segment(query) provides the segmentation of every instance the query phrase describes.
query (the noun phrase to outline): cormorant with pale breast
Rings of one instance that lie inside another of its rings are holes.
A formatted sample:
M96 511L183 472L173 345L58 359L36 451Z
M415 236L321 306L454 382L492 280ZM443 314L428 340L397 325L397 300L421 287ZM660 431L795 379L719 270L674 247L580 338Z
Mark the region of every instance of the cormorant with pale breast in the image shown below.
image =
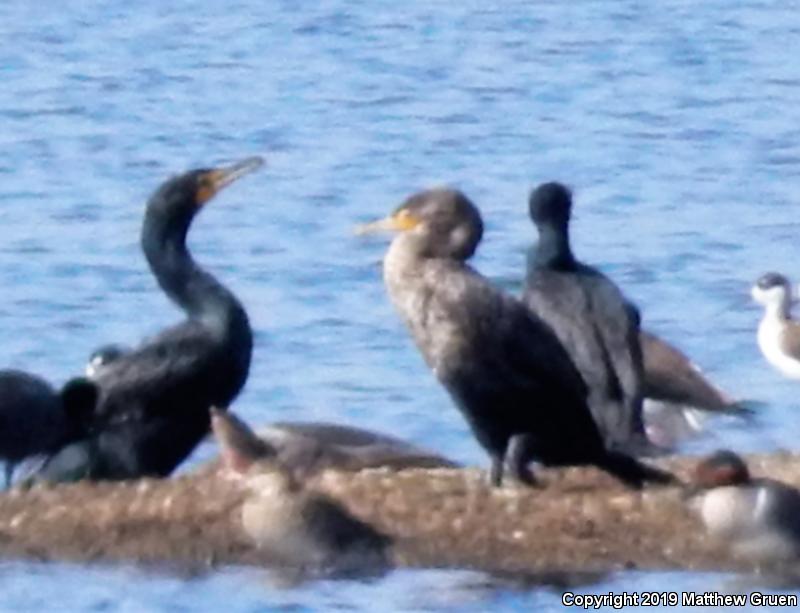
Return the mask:
M507 458L510 471L523 482L534 482L527 463L535 459L547 465L597 465L631 486L640 487L645 480L669 481L671 476L651 468L622 453L608 449L587 405L585 383L554 333L519 300L499 290L467 264L482 238L483 224L478 208L462 193L452 189L433 189L411 196L386 219L360 227L361 233L385 229L398 231L384 259L384 280L390 297L426 361L464 415L478 441L490 455L492 462L490 481L500 486Z

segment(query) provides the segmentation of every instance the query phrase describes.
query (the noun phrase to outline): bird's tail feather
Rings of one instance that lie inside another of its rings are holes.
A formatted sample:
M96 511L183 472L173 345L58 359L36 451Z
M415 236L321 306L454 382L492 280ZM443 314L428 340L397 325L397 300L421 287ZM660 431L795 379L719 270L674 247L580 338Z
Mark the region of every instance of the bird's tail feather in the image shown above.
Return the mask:
M677 478L669 472L647 465L628 455L614 451L609 451L595 464L615 477L628 486L635 489L641 489L645 483L650 483L662 485L674 484L678 483Z

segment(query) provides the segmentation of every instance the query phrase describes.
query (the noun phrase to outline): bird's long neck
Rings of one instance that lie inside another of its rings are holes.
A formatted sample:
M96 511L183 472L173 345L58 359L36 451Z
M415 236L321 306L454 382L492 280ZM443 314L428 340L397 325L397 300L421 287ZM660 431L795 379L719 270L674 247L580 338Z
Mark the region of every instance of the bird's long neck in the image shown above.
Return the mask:
M422 271L424 260L413 247L411 241L404 235L399 235L392 242L383 261L383 271L384 281L390 296L396 307L403 313L412 305L406 305L404 299L411 295L408 291L424 281Z
M764 320L773 321L784 322L791 319L790 308L790 301L788 297L786 299L771 301L765 307Z
M432 295L436 289L446 289L431 287L431 277L427 274L429 269L434 268L441 264L443 260L422 256L411 238L406 235L399 235L392 242L383 261L383 277L390 299L417 342L425 335L424 324L429 320L427 313ZM424 353L424 348L420 346Z
M384 259L384 281L392 303L406 326L429 367L441 378L449 370L462 344L462 337L466 332L462 325L471 326L473 321L469 304L462 300L469 285L467 277L474 274L465 261L455 258L421 256L408 236L400 235L392 243Z
M577 263L570 248L567 224L553 223L539 225L539 242L533 254L532 264L538 267L556 269L573 269Z
M191 219L182 220L164 219L160 216L147 214L142 236L142 246L149 265L160 286L170 299L182 308L191 319L197 320L215 329L226 330L242 321L246 324L246 316L243 309L232 293L211 275L196 264L186 245L186 238Z

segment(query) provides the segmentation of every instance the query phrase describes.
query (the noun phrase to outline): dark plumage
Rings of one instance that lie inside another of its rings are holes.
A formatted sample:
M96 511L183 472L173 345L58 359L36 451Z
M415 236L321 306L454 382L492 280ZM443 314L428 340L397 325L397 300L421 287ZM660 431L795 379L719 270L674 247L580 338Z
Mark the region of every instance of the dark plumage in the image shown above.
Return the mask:
M89 358L85 372L86 376L91 379L95 378L101 369L115 361L126 354L130 353L131 349L118 344L108 344L100 347L93 351Z
M627 300L618 287L600 271L577 260L571 250L568 231L573 197L568 189L559 183L544 183L532 191L530 198L530 215L539 232L539 241L529 260L524 301L531 310L552 328L578 369L588 388L588 402L593 416L608 446L639 452L649 450L642 419L643 379L642 355L639 343L639 314L635 306Z
M40 377L16 370L2 370L0 374L0 458L6 461L5 474L6 488L10 485L15 465L29 456L52 453L56 449L84 434L97 398L97 389L90 381L80 378L71 380L57 393L50 384Z
M261 158L249 158L227 168L195 170L168 180L149 198L141 236L142 247L153 274L168 297L186 313L187 320L146 341L136 349L119 356L99 370L95 379L101 391L94 427L96 432L79 447L65 449L65 456L52 458L44 476L52 480L71 479L84 476L97 479L116 479L167 475L186 458L209 429L209 406L228 406L244 385L248 374L252 348L252 333L245 310L231 292L194 262L186 246L186 235L196 214L220 189L263 164ZM59 464L64 461L63 475Z
M533 459L549 465L595 464L635 487L647 479L667 479L664 474L648 468L626 455L607 451L586 403L586 388L576 368L552 331L517 299L498 290L466 263L481 239L483 225L477 208L460 192L445 188L417 193L401 205L389 219L362 227L363 232L384 228L402 231L393 241L384 261L384 279L390 296L429 366L467 419L476 437L492 458L491 481L500 485L506 456L515 475L525 481L533 481L526 464Z
M683 352L652 333L641 329L640 340L643 358L645 381L644 393L646 398L709 411L728 413L745 412L745 407L740 405L732 398L711 383Z
M640 344L643 358L644 374L644 398L643 410L648 439L663 448L674 446L681 437L696 435L701 432L710 414L726 414L746 418L751 417L758 402L735 400L713 384L690 358L679 349L651 332L641 329L640 334Z

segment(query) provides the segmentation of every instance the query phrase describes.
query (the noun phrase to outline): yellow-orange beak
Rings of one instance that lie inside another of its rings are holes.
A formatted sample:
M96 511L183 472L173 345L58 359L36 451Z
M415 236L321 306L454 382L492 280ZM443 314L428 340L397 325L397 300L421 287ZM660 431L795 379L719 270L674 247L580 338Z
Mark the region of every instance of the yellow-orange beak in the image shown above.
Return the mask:
M203 204L215 196L221 190L240 178L256 170L265 164L264 158L258 156L251 156L226 167L217 168L206 173L201 180L201 184L198 189L197 198L198 205Z
M359 225L355 229L356 235L362 235L385 231L402 232L411 230L417 227L421 222L419 218L415 216L406 209L401 209L388 217L364 224Z

